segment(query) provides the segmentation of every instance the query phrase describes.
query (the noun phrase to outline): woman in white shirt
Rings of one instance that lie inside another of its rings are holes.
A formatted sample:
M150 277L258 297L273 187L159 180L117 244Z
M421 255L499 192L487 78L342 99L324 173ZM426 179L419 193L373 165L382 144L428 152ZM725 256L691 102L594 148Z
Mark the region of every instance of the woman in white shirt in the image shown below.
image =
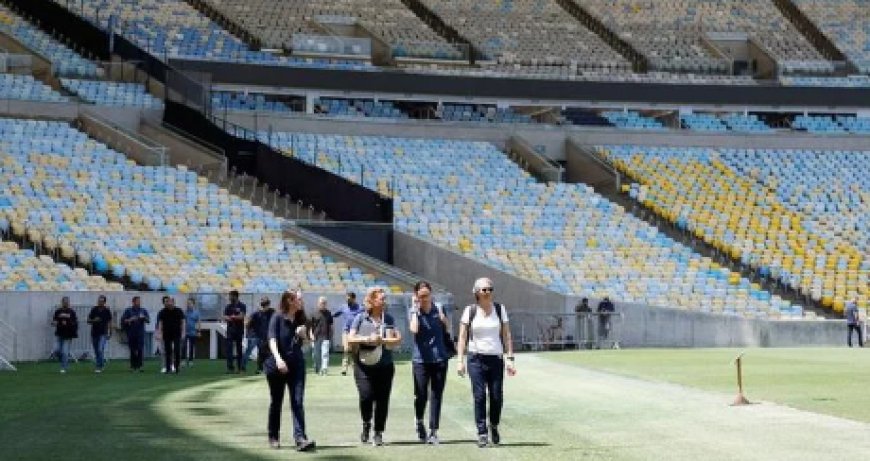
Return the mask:
M458 374L463 377L466 372L465 354L468 353L467 369L472 382L472 388L478 437L478 446L482 448L487 446L490 441L495 445L500 444L500 434L498 430L503 402L503 384L505 368L511 376L516 373L508 316L504 305L493 302L493 283L488 277L476 280L473 289L477 303L466 307L461 318L458 345ZM487 407L487 394L489 399L489 436L487 429L486 411Z

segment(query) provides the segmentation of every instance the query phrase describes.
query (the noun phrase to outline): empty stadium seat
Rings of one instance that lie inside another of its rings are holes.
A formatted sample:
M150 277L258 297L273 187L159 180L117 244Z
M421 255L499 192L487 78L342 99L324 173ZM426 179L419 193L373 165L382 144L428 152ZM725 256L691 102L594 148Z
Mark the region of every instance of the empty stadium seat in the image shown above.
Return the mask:
M358 290L377 281L374 277L335 261L282 236L282 220L183 168L137 166L123 156L61 122L0 119L0 136L3 146L0 156L0 182L7 185L0 193L0 222L5 222L13 235L35 241L92 266L96 272L124 278L153 290L165 289L171 292L216 292L231 288L251 292L279 292L291 287L327 292L343 292L349 288Z
M305 134L281 132L261 132L259 138L288 155L319 166L383 194L393 194L396 228L561 293L601 297L608 295L621 301L723 313L729 308L737 315L779 318L801 318L802 310L760 288L668 237L593 191L590 186L571 184L539 184L491 144L483 142Z
M870 152L812 151L687 148L661 148L637 146L602 146L598 150L634 181L625 191L635 199L676 225L758 271L840 313L846 301L856 299L861 308L870 308L870 199Z

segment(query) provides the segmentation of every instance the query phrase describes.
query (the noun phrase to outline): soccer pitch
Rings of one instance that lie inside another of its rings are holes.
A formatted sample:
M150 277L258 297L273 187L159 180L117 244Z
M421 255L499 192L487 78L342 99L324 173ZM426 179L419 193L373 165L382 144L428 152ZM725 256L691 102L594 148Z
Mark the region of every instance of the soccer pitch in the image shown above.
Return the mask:
M355 386L350 376L339 376L335 367L328 377L308 375L306 410L309 436L318 441L317 453L298 454L288 448L277 451L267 448L265 431L268 394L264 377L223 375L223 362L200 362L179 376L159 375L157 362L147 362L147 374L130 374L122 361L114 361L103 375L92 374L90 364L74 365L70 374L59 375L56 364L22 364L17 373L0 373L0 460L84 459L91 460L264 460L294 458L361 460L371 459L554 460L779 460L866 459L870 450L870 398L864 388L870 380L870 356L863 350L833 349L751 349L745 356L746 397L760 404L730 408L735 392L733 359L737 350L626 350L523 354L518 357L518 376L506 380L505 407L502 426L503 446L479 450L476 446L469 382L452 371L447 386L440 433L443 443L435 448L416 443L413 428L413 396L408 362L398 364L384 447L361 446L358 441L360 427ZM291 441L289 410L285 407L281 438L286 445Z

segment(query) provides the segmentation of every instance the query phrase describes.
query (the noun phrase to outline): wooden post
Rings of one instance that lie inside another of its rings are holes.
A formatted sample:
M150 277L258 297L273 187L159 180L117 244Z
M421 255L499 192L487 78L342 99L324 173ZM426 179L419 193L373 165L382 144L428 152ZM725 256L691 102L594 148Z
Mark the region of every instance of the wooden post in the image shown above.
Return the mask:
M742 358L745 353L746 352L742 352L735 358L734 362L736 365L737 375L738 393L732 405L732 406L736 406L749 405L750 403L746 398L744 394L743 386L742 371Z

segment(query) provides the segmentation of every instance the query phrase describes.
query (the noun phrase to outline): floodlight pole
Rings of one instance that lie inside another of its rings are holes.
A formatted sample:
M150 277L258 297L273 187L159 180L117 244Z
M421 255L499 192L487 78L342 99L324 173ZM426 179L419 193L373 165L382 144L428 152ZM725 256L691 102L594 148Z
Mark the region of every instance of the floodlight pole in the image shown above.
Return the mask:
M737 375L738 393L732 405L732 406L736 406L749 405L750 403L746 398L744 394L743 386L742 367L742 358L745 352L741 352L735 359L734 361L736 365Z

